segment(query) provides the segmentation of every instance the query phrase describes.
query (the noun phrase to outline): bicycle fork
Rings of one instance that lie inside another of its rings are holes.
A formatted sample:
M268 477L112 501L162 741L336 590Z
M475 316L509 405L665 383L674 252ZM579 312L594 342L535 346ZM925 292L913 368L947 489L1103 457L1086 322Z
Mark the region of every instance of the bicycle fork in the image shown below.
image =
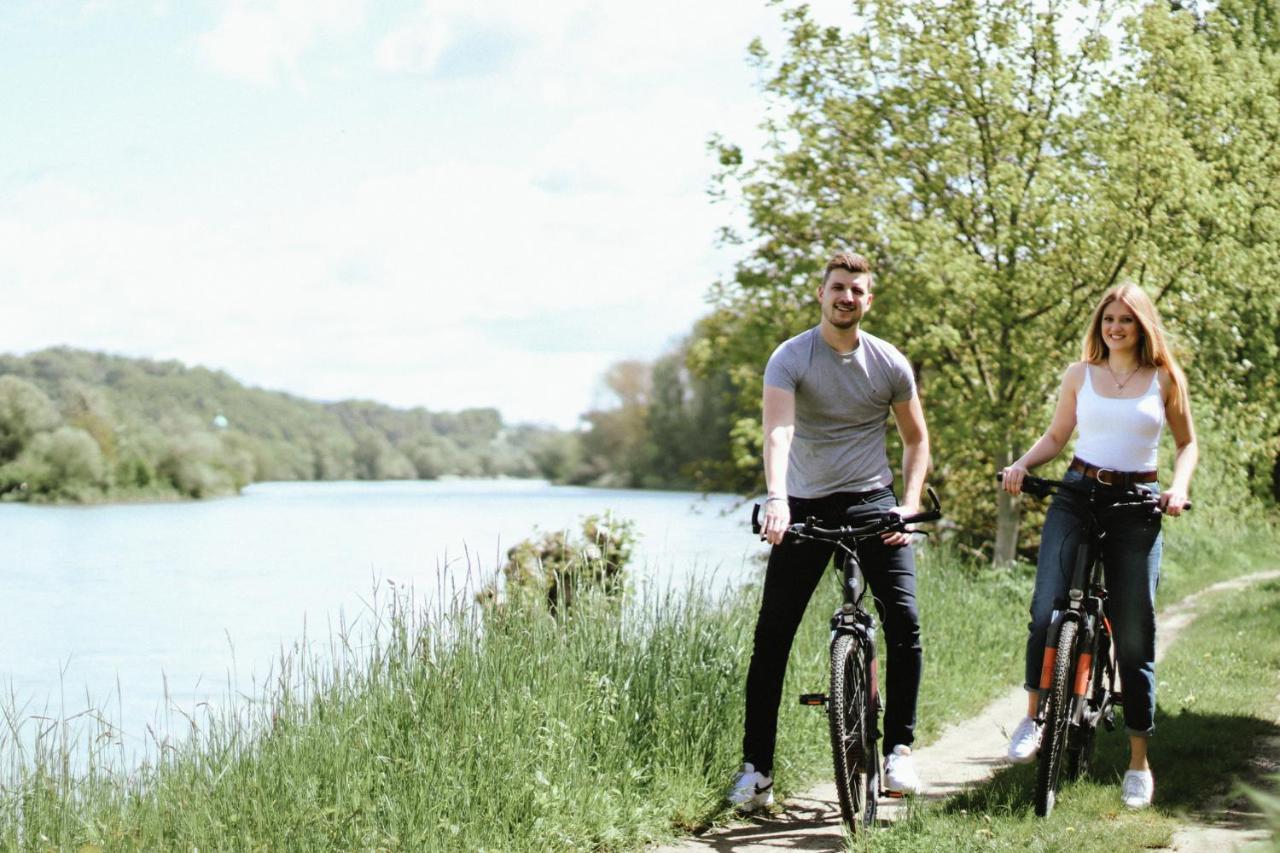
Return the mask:
M843 634L857 634L861 636L868 655L868 679L875 716L877 730L874 735L879 739L878 723L881 704L878 688L878 661L875 642L876 632L874 617L865 610L858 610L852 602L845 602L831 617L831 629L830 636L832 646L837 637ZM825 706L830 698L824 693L806 693L800 695L798 703L809 706Z
M1076 622L1079 626L1068 677L1071 688L1067 719L1069 725L1078 726L1083 723L1094 727L1100 720L1110 732L1114 728L1114 684L1107 683L1107 695L1099 700L1094 694L1095 654L1104 658L1110 654L1109 642L1105 647L1101 642L1102 636L1110 637L1110 625L1107 621L1105 635L1100 635L1100 623L1107 620L1100 612L1102 599L1091 596L1086 602L1074 601L1066 611L1054 611L1046 641L1041 672L1036 720L1043 725L1047 718L1047 708L1057 654L1057 647L1062 625L1068 619ZM1095 665L1110 668L1106 659L1098 659Z

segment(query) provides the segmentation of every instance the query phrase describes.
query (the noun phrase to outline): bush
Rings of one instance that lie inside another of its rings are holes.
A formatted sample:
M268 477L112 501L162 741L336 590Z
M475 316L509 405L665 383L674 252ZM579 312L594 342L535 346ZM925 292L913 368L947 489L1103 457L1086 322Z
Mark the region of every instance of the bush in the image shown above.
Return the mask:
M3 375L0 379L0 463L17 458L38 433L55 429L62 421L52 402L37 386L15 376Z
M591 515L583 518L581 539L571 539L568 531L545 532L539 537L522 540L507 551L507 560L502 569L506 602L519 605L542 601L552 614L568 610L581 595L597 593L611 600L619 599L624 589L624 568L630 559L637 536L634 522L618 518L607 511L603 516ZM496 586L489 586L480 596L482 601L497 602L499 595Z
M105 467L99 446L89 434L77 427L63 426L54 431L37 433L17 460L0 468L0 489L20 487L25 484L25 492L33 498L62 499L84 501L101 492L105 486Z

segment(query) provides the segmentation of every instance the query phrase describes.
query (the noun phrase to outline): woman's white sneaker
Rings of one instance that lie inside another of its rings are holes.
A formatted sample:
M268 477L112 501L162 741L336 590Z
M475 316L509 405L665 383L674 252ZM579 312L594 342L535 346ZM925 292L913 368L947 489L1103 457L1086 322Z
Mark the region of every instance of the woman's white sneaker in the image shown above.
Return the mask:
M1122 800L1125 806L1135 809L1147 808L1151 803L1154 792L1154 781L1151 771L1127 770L1122 782Z
M1038 752L1042 738L1043 726L1036 723L1034 719L1029 716L1024 716L1015 729L1011 738L1007 753L1007 757L1010 762L1017 764L1027 763L1033 760Z
M756 772L753 764L745 763L733 782L727 800L740 811L749 812L773 805L774 801L772 789L773 781L770 777Z

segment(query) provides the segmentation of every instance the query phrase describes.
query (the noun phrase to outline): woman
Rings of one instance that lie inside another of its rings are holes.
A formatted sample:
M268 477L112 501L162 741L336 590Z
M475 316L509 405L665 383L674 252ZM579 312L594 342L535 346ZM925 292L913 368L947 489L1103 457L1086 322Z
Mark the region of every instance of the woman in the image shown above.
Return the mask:
M1177 444L1171 486L1158 496L1165 514L1178 516L1184 508L1198 452L1184 376L1168 346L1156 307L1137 285L1125 284L1107 290L1094 312L1084 338L1082 360L1067 367L1051 425L1030 450L1003 471L1003 489L1016 496L1028 471L1058 456L1078 426L1075 454L1064 479L1088 482L1105 491L1108 483L1123 483L1155 493L1159 491L1156 474L1157 450L1162 427L1167 423ZM1121 785L1124 805L1141 809L1150 804L1155 787L1147 756L1148 739L1153 732L1155 624L1154 605L1161 552L1160 518L1125 520L1108 532L1104 561L1115 647L1123 690L1124 715L1130 743L1130 763ZM1070 492L1054 496L1046 517L1039 554L1026 653L1027 714L1016 727L1009 748L1010 761L1031 762L1040 746L1041 728L1034 720L1039 696L1037 688L1047 631L1056 599L1065 595L1081 530L1086 498Z

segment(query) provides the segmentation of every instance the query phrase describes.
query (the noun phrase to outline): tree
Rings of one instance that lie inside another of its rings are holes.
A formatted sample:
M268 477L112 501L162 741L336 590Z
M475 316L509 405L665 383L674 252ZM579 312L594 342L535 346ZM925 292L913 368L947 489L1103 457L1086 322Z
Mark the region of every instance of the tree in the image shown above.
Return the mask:
M851 247L872 257L879 279L867 329L899 344L916 366L950 514L971 542L984 542L995 515L994 558L1005 561L1015 555L1021 506L994 488L991 475L1028 446L1048 422L1063 365L1077 357L1081 328L1102 290L1129 276L1145 285L1180 329L1206 337L1221 360L1274 352L1274 323L1230 346L1243 324L1201 310L1184 293L1231 292L1236 312L1275 312L1270 285L1251 300L1242 291L1257 286L1245 268L1275 254L1270 230L1275 197L1273 137L1250 129L1270 122L1276 104L1275 76L1249 82L1265 62L1230 54L1232 26L1212 12L1200 27L1193 16L1154 3L1128 18L1124 47L1116 52L1104 34L1116 4L1080 4L911 0L856 0L849 28L819 26L804 5L783 11L791 37L780 58L752 46L777 108L765 124L769 141L763 157L752 162L737 147L719 140L719 196L745 205L749 229L724 236L749 250L732 279L715 288L719 310L708 324L708 368L730 372L739 388L735 457L740 469L758 471L760 370L772 347L816 321L812 301L822 264L832 249ZM1277 371L1255 375L1239 360L1224 374L1253 377L1213 396L1215 406L1248 400L1276 411L1263 389ZM1252 147L1242 149L1225 117L1246 120ZM1242 194L1230 182L1242 179L1242 154L1259 161ZM1207 272L1230 254L1229 272Z
M757 366L777 342L815 322L811 301L824 260L834 246L852 246L873 258L880 280L868 327L899 344L918 368L941 479L946 483L953 515L973 534L982 531L996 498L990 474L1023 450L1043 423L1058 380L1044 365L1066 362L1088 304L1125 269L1136 235L1120 229L1094 203L1106 169L1092 155L1090 140L1100 132L1100 117L1083 107L1103 84L1109 45L1102 35L1107 9L1078 22L1067 19L1073 3L1028 4L1015 0L937 4L927 0L854 2L855 28L821 27L801 5L783 13L791 34L786 54L774 63L757 44L752 53L772 74L766 88L785 109L769 122L769 158L748 165L733 146L721 145L726 192L736 187L748 208L754 247L733 280L718 291L724 322L749 313L752 326L772 331L768 344L745 337ZM1002 560L1013 554L1019 515L1017 502L1001 497L996 552Z
M1157 295L1166 318L1179 331L1188 359L1205 460L1197 485L1214 506L1238 505L1251 491L1261 495L1275 488L1273 474L1280 446L1280 209L1280 16L1274 3L1230 1L1200 17L1154 4L1133 21L1126 84L1113 89L1114 112L1160 117L1128 131L1111 156L1118 171L1129 170L1116 184L1133 184L1156 162L1178 164L1179 197L1147 231L1134 274ZM1170 129L1145 147L1150 157L1138 155L1131 137L1152 132L1151 125Z
M21 482L29 496L45 499L83 501L101 492L105 484L105 468L101 452L93 437L80 428L63 425L52 431L37 433L16 460L0 467L0 492Z
M582 447L585 458L585 476L595 481L611 485L632 487L640 485L643 471L648 469L651 450L646 426L652 389L652 366L636 359L613 364L604 375L603 383L617 402L616 408L591 410L581 417L590 427L582 436Z
M15 459L38 433L55 429L61 422L61 418L50 400L38 387L23 379L9 375L1 375L0 380L0 463Z

